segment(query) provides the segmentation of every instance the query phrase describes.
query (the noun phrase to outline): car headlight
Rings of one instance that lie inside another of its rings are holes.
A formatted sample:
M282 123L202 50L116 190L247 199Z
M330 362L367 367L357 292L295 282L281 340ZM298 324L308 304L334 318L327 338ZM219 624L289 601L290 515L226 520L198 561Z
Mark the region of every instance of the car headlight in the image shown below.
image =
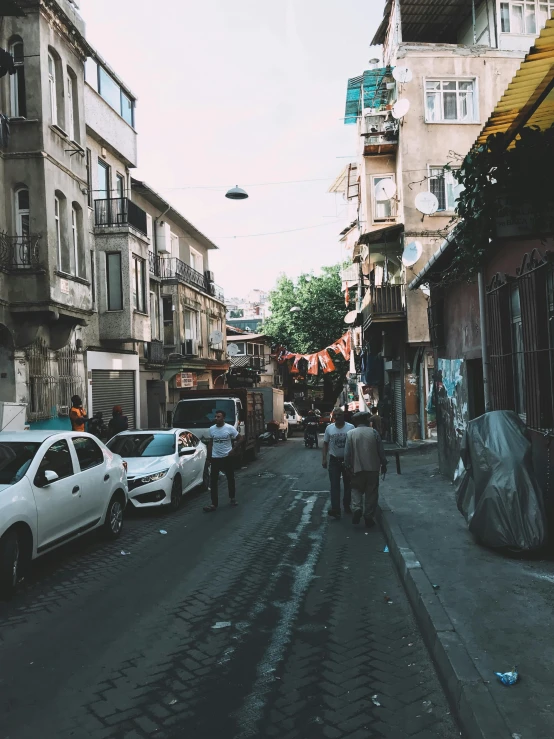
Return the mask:
M162 471L148 475L142 478L141 479L141 483L144 484L155 482L161 479L168 473L169 469L167 469Z

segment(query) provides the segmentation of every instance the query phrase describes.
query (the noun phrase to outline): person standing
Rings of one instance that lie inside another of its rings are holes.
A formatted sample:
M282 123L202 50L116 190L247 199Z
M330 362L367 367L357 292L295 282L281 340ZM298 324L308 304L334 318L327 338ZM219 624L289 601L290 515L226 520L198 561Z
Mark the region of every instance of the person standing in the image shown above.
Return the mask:
M123 415L123 410L121 406L117 405L113 407L112 416L108 424L108 438L111 438L121 432L128 430L128 418Z
M81 396L76 395L71 398L71 404L72 404L69 415L72 429L73 432L85 432L85 424L87 420L87 416L86 411L83 407Z
M380 472L385 474L387 469L387 461L382 440L375 428L370 428L370 415L366 412L361 412L354 415L355 429L347 433L344 462L352 474L352 507L353 513L352 524L358 524L363 514L366 527L372 527L375 523L374 518L378 502L379 478Z
M383 425L381 417L378 414L378 410L376 406L371 408L370 423L372 427L376 429L381 438L383 437Z
M347 433L355 427L351 424L345 422L345 414L342 408L335 408L333 412L334 423L332 423L326 428L324 437L322 467L329 470L331 505L328 515L338 520L341 516L341 503L340 498L342 477L344 490L343 497L343 507L346 514L351 513L351 496L350 475L344 464L344 457Z
M210 487L211 491L211 504L203 508L204 512L216 512L218 505L218 490L219 474L222 470L227 477L230 502L231 506L236 506L236 488L234 472L234 460L233 451L236 444L241 444L241 438L237 430L232 425L225 423L225 411L217 411L215 415L215 425L210 427L210 440L208 444L208 459L211 463Z

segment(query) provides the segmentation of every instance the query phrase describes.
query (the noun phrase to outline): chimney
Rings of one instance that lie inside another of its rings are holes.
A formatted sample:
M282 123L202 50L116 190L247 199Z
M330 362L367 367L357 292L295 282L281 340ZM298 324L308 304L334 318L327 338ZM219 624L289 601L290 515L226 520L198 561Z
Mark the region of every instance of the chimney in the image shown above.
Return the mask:
M379 59L375 58L372 58L369 62L369 69L372 70L377 69L379 66Z

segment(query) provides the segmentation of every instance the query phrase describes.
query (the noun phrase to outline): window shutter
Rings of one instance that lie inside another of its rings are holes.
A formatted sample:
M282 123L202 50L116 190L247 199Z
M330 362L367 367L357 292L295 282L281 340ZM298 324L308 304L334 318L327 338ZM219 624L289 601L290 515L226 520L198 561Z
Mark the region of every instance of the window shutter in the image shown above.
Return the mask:
M488 335L490 366L491 398L494 410L515 410L514 385L514 377L512 359L511 324L510 319L510 283L505 275L497 274L487 290L487 303Z
M520 294L526 387L525 395L526 399L527 426L537 429L552 428L552 391L550 375L550 364L548 360L549 346L549 334L547 294L547 286L548 262L536 249L525 255L521 266L517 271Z

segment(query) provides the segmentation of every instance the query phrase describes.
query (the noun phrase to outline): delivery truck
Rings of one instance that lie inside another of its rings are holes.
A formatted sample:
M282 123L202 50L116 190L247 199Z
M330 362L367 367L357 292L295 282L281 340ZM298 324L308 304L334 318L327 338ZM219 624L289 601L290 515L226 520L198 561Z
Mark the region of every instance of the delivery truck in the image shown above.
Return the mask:
M285 410L285 406L284 391L273 387L261 387L256 390L263 395L264 409L264 418L266 426L269 422L273 421L279 424L279 428L280 436L283 440L287 439L289 430L288 421Z
M227 423L235 427L244 440L236 458L241 462L246 458L255 459L259 450L259 437L265 430L266 422L264 418L264 394L256 389L238 389L181 391L179 400L172 416L172 427L177 428L185 428L190 430L206 444L210 440L209 429L215 422L216 411L224 411Z

